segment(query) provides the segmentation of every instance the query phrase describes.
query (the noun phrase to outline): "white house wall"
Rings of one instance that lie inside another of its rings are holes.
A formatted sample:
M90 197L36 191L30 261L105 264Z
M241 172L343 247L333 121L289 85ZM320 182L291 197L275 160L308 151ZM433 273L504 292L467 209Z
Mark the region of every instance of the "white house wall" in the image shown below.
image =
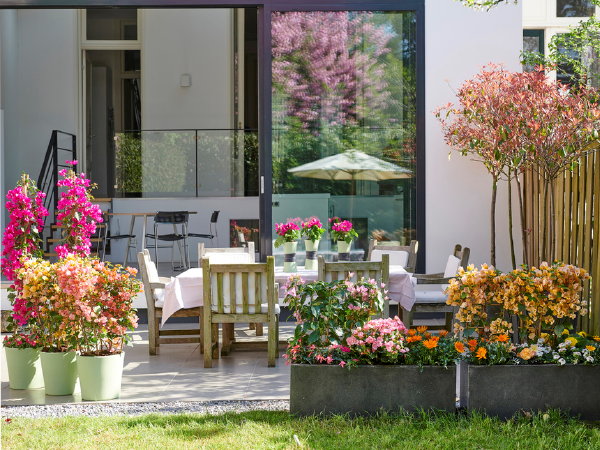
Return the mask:
M3 54L7 58L3 67L4 117L4 186L14 186L21 173L26 172L37 178L53 128L73 133L77 131L78 82L77 59L77 26L75 10L10 10L1 12L4 18L2 22Z
M464 81L473 77L487 62L503 63L508 70L520 71L519 54L522 48L522 36L521 5L501 5L488 12L472 10L453 0L426 0L426 181L427 271L443 271L448 255L456 242L471 248L471 262L478 264L489 262L491 178L480 163L473 162L457 154L448 159L449 148L444 143L439 123L432 113L435 108L455 100L454 93ZM510 253L507 229L507 196L504 182L499 188L497 216L497 262L500 269L510 269ZM517 220L514 228L517 245L517 256L521 254Z

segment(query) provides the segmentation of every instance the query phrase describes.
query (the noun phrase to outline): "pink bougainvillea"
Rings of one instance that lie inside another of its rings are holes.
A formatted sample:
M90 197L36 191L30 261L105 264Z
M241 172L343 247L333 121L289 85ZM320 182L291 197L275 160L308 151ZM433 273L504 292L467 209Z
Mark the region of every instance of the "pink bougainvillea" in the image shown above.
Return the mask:
M57 224L63 228L63 243L54 249L59 257L63 258L70 254L77 254L83 256L89 256L91 244L90 237L96 232L96 224L103 221L100 207L92 202L90 191L94 187L84 173L77 175L73 170L63 169L58 174L63 178L57 182L58 186L66 189L60 196L58 203ZM65 161L74 166L78 161Z
M28 175L24 174L15 188L9 191L6 196L6 207L9 213L9 222L5 229L2 239L2 274L12 281L16 278L15 273L22 265L21 258L26 255L41 256L40 241L39 233L44 224L44 218L49 214L43 204L45 194L39 191Z

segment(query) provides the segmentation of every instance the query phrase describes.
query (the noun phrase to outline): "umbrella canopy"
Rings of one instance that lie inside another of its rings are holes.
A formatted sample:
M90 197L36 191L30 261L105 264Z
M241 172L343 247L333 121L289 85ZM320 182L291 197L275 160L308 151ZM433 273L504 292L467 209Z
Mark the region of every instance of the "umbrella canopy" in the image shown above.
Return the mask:
M392 179L408 178L412 177L412 171L394 164L366 154L353 148L342 153L320 159L288 170L288 172L292 173L296 176L332 180L349 180L353 181L360 180L378 181Z

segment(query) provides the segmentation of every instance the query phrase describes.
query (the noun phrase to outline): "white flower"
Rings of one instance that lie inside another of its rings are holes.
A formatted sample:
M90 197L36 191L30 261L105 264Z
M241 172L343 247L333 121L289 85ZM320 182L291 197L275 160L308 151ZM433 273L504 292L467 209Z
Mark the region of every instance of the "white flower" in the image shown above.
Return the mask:
M559 364L561 365L565 365L566 363L566 362L564 358L560 358L558 361Z
M592 363L594 362L594 358L592 356L588 356L585 358L587 362Z
M560 358L560 355L556 353L553 353L553 359L556 360Z
M581 352L573 352L573 356L579 357L581 356Z

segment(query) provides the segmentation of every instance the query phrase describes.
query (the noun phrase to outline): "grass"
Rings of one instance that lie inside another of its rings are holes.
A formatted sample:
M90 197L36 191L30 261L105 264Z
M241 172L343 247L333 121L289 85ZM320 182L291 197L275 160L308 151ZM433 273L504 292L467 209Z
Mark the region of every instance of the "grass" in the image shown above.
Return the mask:
M215 416L193 414L98 417L76 417L33 419L14 418L8 423L2 423L2 449L45 449L50 448L73 449L93 448L102 449L148 449L167 448L172 449L223 448L227 449L260 448L368 449L372 448L451 449L600 449L600 425L565 418L554 412L502 421L480 415L458 416L446 413L417 413L352 419L342 416L326 418L296 418L285 412L257 411L237 414L231 413Z

